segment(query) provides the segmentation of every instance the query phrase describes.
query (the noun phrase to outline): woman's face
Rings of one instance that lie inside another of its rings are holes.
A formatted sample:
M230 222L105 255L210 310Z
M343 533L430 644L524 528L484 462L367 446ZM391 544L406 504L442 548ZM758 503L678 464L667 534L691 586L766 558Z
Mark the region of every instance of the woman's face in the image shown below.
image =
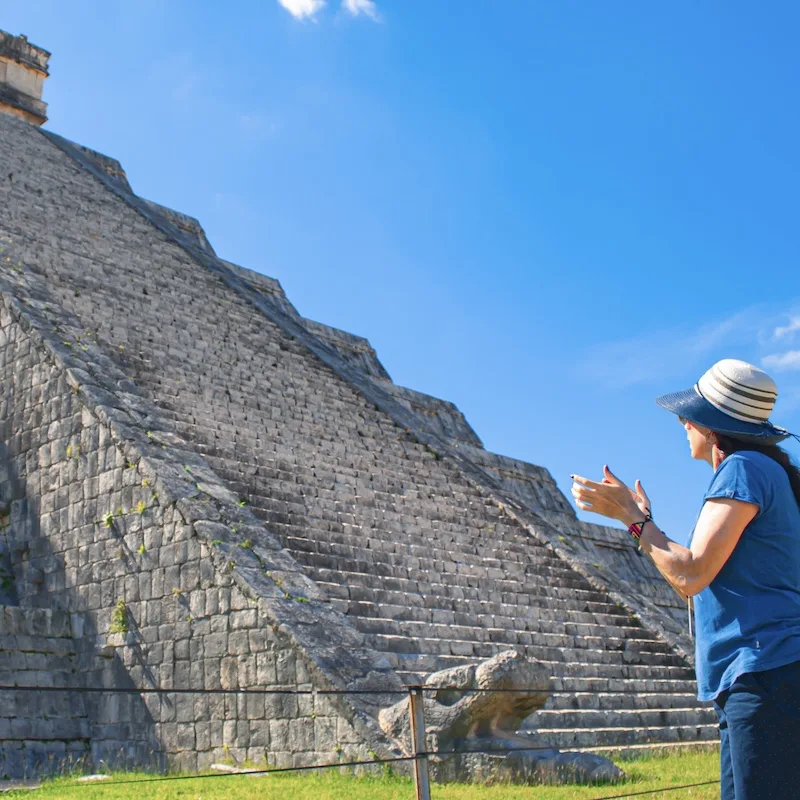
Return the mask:
M690 448L691 458L699 460L703 460L711 463L713 446L708 439L711 432L709 428L701 426L682 417L678 417L686 433Z

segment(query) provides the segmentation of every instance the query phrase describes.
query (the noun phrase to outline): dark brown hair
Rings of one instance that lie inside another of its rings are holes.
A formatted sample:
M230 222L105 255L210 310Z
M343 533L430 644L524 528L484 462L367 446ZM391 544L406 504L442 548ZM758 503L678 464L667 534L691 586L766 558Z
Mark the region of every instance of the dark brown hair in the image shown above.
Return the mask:
M793 463L789 454L782 448L775 444L763 444L740 440L715 432L718 448L727 456L739 451L755 451L763 454L774 460L783 467L787 474L794 497L800 508L800 469Z

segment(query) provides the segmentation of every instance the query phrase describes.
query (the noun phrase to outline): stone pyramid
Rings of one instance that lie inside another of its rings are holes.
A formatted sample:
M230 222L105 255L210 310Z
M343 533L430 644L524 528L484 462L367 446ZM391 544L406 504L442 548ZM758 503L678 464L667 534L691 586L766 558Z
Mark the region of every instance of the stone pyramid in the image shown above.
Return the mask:
M2 556L4 617L0 617L0 684L135 689L376 688L386 695L161 695L136 692L76 695L49 714L21 696L0 726L6 773L81 755L195 769L225 755L286 766L398 752L377 724L378 711L403 696L389 693L443 668L478 662L508 649L547 665L553 677L551 699L522 726L538 741L557 747L634 747L709 742L717 737L711 710L697 703L683 605L621 531L578 521L546 469L488 452L454 404L394 385L368 340L302 318L276 281L218 258L197 220L135 195L119 162L39 128L46 115L39 94L49 55L20 37L0 36L0 173L0 431L5 521Z

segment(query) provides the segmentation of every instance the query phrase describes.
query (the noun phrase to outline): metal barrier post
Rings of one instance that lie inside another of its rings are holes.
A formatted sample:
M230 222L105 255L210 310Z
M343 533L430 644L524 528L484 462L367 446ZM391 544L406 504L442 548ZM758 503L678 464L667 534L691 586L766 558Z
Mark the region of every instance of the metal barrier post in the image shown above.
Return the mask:
M428 758L426 754L426 734L424 712L424 694L421 687L409 687L412 750L414 757L414 769L416 796L416 800L430 800L430 784Z

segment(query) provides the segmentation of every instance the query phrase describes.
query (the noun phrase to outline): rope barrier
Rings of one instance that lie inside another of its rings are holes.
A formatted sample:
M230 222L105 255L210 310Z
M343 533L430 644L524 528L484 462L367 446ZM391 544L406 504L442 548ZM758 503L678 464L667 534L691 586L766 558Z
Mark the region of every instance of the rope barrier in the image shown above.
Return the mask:
M205 688L65 687L0 686L0 691L90 693L202 695L318 695L322 696L351 695L409 695L412 727L415 732L413 755L389 758L289 767L258 769L222 774L185 775L103 782L97 785L107 786L182 780L190 780L279 773L289 773L328 769L377 766L405 762L414 762L414 781L418 800L431 800L428 772L428 758L437 756L479 754L505 755L516 752L552 751L559 749L546 745L535 745L520 747L426 751L425 746L425 729L423 692L435 692L528 694L541 691L547 694L577 695L584 694L604 695L647 694L630 690L614 690L605 692L601 690L574 691L558 690L541 690L534 688L494 689L410 685L401 689L380 690L376 689L351 690L302 688L280 689L241 689ZM720 781L709 781L701 783L597 797L592 800L613 800L714 784ZM569 748L559 751L574 753L593 752L593 748ZM668 696L688 693L682 692L660 692Z
M101 781L85 784L89 786L101 786L105 787L117 785L125 785L141 783L155 783L168 781L195 780L214 778L218 779L236 777L306 771L335 768L347 768L361 766L370 766L412 761L416 760L417 756L407 756L388 759L375 759L367 761L358 761L279 768L274 768L217 774L189 775L168 776L152 778L141 778L118 781Z
M104 781L87 784L85 786L111 786L174 781L232 778L236 777L300 772L325 769L381 765L413 761L432 756L459 753L503 753L507 752L552 749L543 747L533 747L529 748L516 748L484 750L419 752L415 755L388 759L374 759L367 761L357 761L255 770L217 774L167 776L152 778L141 778L119 781ZM718 784L719 780L708 781L619 794L598 796L589 800L618 800L625 798L654 794ZM585 750L576 749L562 752L587 752Z
M649 790L634 792L623 794L608 795L592 798L589 800L617 800L620 798L626 798L651 794L657 794L684 789L693 788L711 785L720 784L719 780L708 781Z

